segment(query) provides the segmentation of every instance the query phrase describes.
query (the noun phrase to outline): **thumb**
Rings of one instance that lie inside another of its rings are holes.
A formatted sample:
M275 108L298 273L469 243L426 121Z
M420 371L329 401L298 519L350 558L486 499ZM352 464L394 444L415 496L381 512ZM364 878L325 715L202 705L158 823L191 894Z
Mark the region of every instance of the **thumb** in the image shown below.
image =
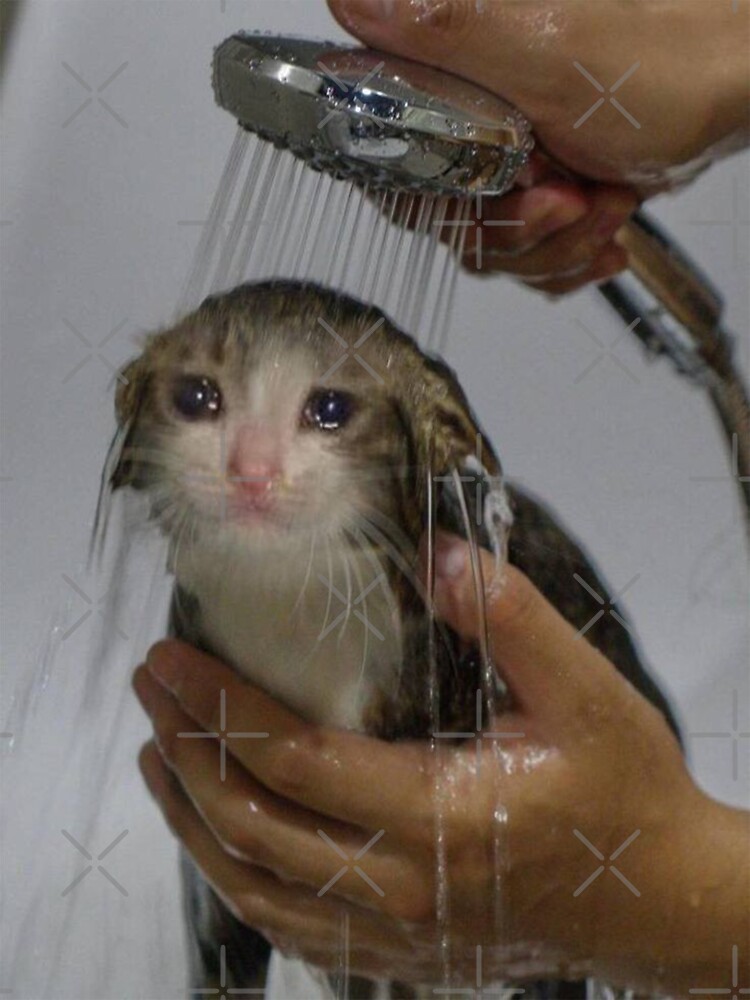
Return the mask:
M329 8L345 29L371 47L445 70L487 89L515 105L530 117L540 138L548 117L557 122L560 115L559 81L548 77L559 70L557 56L539 44L539 24L548 5L532 0L520 3L503 0L328 0ZM579 88L581 76L574 71L568 87ZM565 20L555 28L556 39L564 28Z
M480 549L480 562L490 654L521 706L548 725L554 733L577 732L597 707L632 694L631 689L612 664L569 624L523 573L513 566L507 566L499 579L494 556ZM435 602L438 615L464 639L476 641L479 633L479 615L481 595L477 595L468 544L459 537L438 533L435 544Z
M482 5L475 0L354 0L328 0L332 13L347 30L372 47L445 69L512 99L512 95L501 90L502 74L510 85L513 79L513 67L508 67L507 73L501 74L504 58L510 54L510 45L503 46L502 33L491 28L488 22L495 20L491 8L497 4Z

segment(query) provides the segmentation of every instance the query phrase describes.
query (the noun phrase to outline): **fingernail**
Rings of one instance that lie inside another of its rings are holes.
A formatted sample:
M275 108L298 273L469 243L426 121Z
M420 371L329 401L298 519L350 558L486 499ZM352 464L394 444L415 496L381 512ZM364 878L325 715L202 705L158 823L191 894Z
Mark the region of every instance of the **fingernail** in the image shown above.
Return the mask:
M596 222L592 233L593 240L597 243L606 243L610 241L614 235L621 227L625 221L621 214L604 213Z
M459 539L438 533L435 540L434 556L436 577L446 580L454 580L461 576L466 566L466 543Z
M538 235L549 235L578 221L586 215L588 210L587 206L579 204L567 204L565 205L555 205L539 212L537 216L532 216L530 223Z
M389 19L393 14L395 6L395 0L345 0L341 4L342 12L348 20L355 24L362 21L380 21Z
M148 682L140 668L135 673L132 680L132 687L141 705L148 714L152 703L151 691L148 686Z
M599 260L600 268L599 272L594 280L599 284L608 280L626 269L628 265L628 261L626 253L619 247L613 243L611 247L606 249Z
M162 652L153 657L150 653L147 657L146 666L150 673L157 679L168 687L172 686L181 676L181 666L177 659L171 656L166 655Z

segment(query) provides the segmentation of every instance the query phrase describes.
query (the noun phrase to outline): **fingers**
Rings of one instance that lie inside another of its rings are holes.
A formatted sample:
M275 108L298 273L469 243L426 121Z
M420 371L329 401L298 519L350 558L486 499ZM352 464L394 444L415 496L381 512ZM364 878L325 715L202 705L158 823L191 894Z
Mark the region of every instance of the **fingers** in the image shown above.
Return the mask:
M583 639L518 569L508 565L501 580L486 585L485 602L491 656L523 707L546 726L551 737L575 736L589 717L593 707L611 699L629 698L631 689L608 660ZM476 639L479 629L479 606L465 542L453 536L438 535L435 552L436 580L435 598L438 614L465 639ZM480 549L482 572L485 582L496 576L494 557Z
M489 255L517 257L528 252L548 237L589 215L591 208L590 199L581 186L555 181L524 190L518 189L499 197L479 197L473 202L464 251L466 258L478 258L484 249ZM481 269L481 258L477 263Z
M604 247L593 263L566 276L538 279L524 278L523 282L534 289L555 297L566 295L579 290L590 284L603 282L615 276L628 267L628 255L624 249L612 243Z
M331 896L319 896L313 889L284 883L263 869L234 859L222 848L171 774L155 744L150 741L141 751L139 763L144 779L172 831L185 847L206 879L235 917L244 923L257 929L272 941L294 941L299 948L339 956L341 919L344 912L349 913L352 936L359 942L368 942L373 949L392 947L398 932L374 914L352 907L345 908Z
M132 683L154 726L156 743L163 757L178 778L183 789L224 850L233 857L259 865L286 880L304 882L318 891L329 886L332 894L351 899L370 907L387 896L385 911L400 915L415 911L416 895L421 898L420 911L431 906L432 886L424 881L420 869L403 853L396 857L389 849L388 839L383 828L374 835L283 801L261 786L231 756L222 768L223 752L218 740L194 732L196 726L167 691L153 679L145 668L139 668Z
M537 188L513 192L498 199L484 199L479 207L482 218L473 219L467 234L464 263L467 268L480 272L502 271L520 278L533 287L548 291L578 287L587 280L600 280L615 273L627 265L627 254L613 243L613 237L637 207L637 197L629 189L602 185L594 188L585 196L576 186L553 183Z
M236 673L219 661L177 640L158 642L149 652L145 667L177 700L182 710L207 732L268 732L268 738L227 738L227 751L268 790L309 809L374 832L384 828L395 837L420 844L431 842L433 821L432 776L428 749L418 744L401 743L394 745L348 732L309 725L266 694L243 681ZM222 719L221 704L223 690L226 717Z
M460 203L454 203L441 230L441 241L454 244L457 226L465 229L465 242L462 260L464 267L477 274L509 273L535 289L557 295L575 290L592 281L603 281L627 267L629 255L615 243L615 236L638 206L638 198L630 188L613 185L582 185L548 177L535 187L514 190L501 197L478 197L471 202L469 219L461 219ZM419 222L413 208L410 216L399 218L399 223L413 228Z

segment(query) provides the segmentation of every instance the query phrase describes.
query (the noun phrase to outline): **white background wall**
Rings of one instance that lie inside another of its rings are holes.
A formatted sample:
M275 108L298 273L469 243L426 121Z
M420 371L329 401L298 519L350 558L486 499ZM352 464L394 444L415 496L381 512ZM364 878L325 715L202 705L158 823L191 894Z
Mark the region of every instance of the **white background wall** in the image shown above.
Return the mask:
M239 27L343 38L322 1L33 0L23 9L3 80L2 222L2 483L2 694L0 728L20 732L23 707L16 694L37 671L53 625L65 631L88 607L61 577L81 582L100 468L113 424L109 369L134 353L134 335L170 317L200 231L181 222L204 219L235 130L232 120L214 107L208 70L213 45ZM667 363L650 364L591 291L554 304L503 280L463 278L459 286L449 353L508 470L549 501L594 554L615 592L637 574L625 601L654 670L672 697L686 732L724 733L723 737L687 739L695 775L705 788L728 803L747 804L750 715L748 707L747 558L732 483L695 480L728 472L721 440L702 395L675 377ZM132 768L132 754L146 728L127 691L128 669L142 651L134 640L121 653L121 668L108 680L111 702L101 710L92 759L79 756L93 722L83 713L71 732L86 624L72 645L61 643L46 688L35 685L37 729L2 760L9 828L3 842L2 867L6 885L2 937L11 951L34 946L5 987L18 996L177 996L181 973L174 899L165 897L158 873L171 859L171 845ZM744 366L748 369L748 158L744 155L716 168L687 191L655 202L654 210L725 291L729 325L741 334ZM32 935L32 923L47 927L42 945L65 918L60 892L85 865L59 830L90 834L92 854L102 850L124 826L131 832L111 856L111 871L130 891L126 900L94 873L77 890L84 922L64 942L57 964ZM102 807L97 831L70 804L108 748L102 718L126 720L128 753L122 759L119 783L96 791ZM105 983L81 972L80 957L97 953L103 934L119 944ZM161 906L163 958L152 934L144 941L143 920ZM102 353L71 374L91 352L70 326ZM38 906L26 924L32 887Z

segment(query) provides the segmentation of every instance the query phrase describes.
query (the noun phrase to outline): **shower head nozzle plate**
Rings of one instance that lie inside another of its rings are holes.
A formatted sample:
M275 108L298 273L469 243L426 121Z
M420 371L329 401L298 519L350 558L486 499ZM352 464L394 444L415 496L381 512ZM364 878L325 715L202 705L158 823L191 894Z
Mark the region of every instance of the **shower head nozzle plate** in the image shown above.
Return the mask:
M510 188L533 145L530 128L521 114L498 97L459 78L427 66L372 50L296 38L243 33L230 37L217 48L214 58L214 89L217 103L234 115L243 127L306 160L315 168L379 188L461 196L475 193L498 194Z

